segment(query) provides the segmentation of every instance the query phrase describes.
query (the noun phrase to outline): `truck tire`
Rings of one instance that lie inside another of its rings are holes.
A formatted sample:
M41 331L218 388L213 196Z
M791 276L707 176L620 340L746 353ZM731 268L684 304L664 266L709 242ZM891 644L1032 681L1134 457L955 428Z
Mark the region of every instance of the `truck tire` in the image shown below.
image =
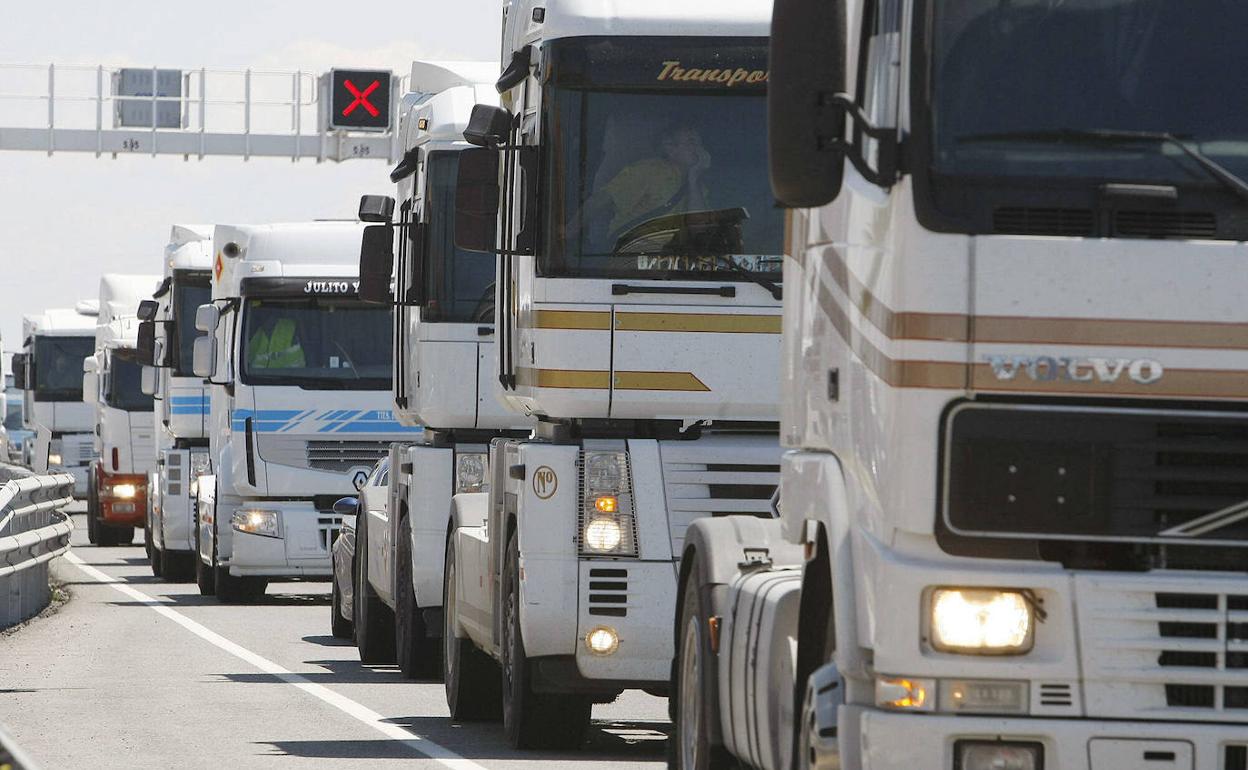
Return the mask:
M372 590L367 578L367 514L361 509L357 515L357 525L355 559L355 589L353 601L355 638L361 662L369 665L395 663L395 637L393 613Z
M90 472L88 474L88 487L86 511L87 527L87 535L89 544L94 545L99 544L98 502L95 492L94 474Z
M216 566L215 572L216 597L222 603L233 604L256 603L262 598L267 588L268 579L257 577L242 577L230 575L228 567Z
M519 592L518 539L514 532L509 539L502 589L503 621L502 660L502 691L504 732L510 745L519 749L571 749L579 747L584 741L591 714L592 700L585 695L536 693L532 690L531 672L523 644L519 614L521 606Z
M177 582L188 582L198 579L192 559L197 559L197 554L180 551L174 551L165 550L160 551L163 574L166 580Z
M675 700L671 766L677 770L719 770L735 766L727 751L713 741L712 720L716 718L715 692L712 688L716 662L711 647L707 626L708 613L704 607L699 578L700 568L695 552L684 582L679 620L675 668L670 697Z
M134 543L135 527L131 526L122 526L120 527L105 527L112 530L113 545L130 545Z
M163 577L165 572L165 561L163 551L155 547L152 534L152 523L149 516L144 532L144 546L146 554L150 564L153 576L159 578Z
M406 678L433 681L440 679L442 666L441 655L441 646L436 638L431 638L425 625L421 609L417 604L412 583L412 558L410 517L404 517L400 526L399 540L396 550L396 576L394 616L396 659L399 669Z
M335 576L331 581L331 632L334 638L350 641L353 637L353 622L344 616L342 609L342 599L337 579Z
M458 638L455 633L455 609L457 601L452 589L455 579L454 544L448 539L444 569L443 614L444 622L443 633L444 681L447 702L453 721L498 721L502 716L501 687L501 672L493 659L476 648L470 639Z
M193 552L195 580L200 596L215 596L216 591L215 572L210 565L204 562L200 550L200 541L198 515L196 514L194 522Z

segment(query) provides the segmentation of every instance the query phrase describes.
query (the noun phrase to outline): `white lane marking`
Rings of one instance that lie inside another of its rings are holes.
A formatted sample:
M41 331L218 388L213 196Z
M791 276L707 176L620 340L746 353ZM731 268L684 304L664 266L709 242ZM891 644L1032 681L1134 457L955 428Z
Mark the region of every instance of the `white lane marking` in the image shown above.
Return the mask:
M85 563L75 554L69 551L64 558L101 584L105 584L134 600L144 604L208 642L258 669L302 690L416 752L455 770L487 770L483 766L458 754L430 740L384 720L382 715L328 688L310 681L220 635L168 606L162 602Z

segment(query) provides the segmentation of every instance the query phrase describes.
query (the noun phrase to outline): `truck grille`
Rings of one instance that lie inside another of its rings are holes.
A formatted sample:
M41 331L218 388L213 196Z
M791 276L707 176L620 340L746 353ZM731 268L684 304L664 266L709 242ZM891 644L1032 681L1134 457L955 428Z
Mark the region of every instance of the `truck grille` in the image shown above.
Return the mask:
M1118 579L1080 575L1077 600L1088 678L1085 689L1090 715L1096 717L1218 721L1248 723L1248 595L1239 579L1229 578L1220 580L1136 577Z
M701 517L745 514L763 518L772 518L771 500L779 484L779 448L777 439L721 441L712 438L689 442L661 442L664 482L674 557L680 558L685 532L693 521Z
M591 568L588 589L588 614L594 616L627 617L628 592L628 570L624 568Z
M308 467L323 471L345 472L353 468L363 466L371 467L389 454L389 443L361 441L338 441L316 440L307 442L306 457Z

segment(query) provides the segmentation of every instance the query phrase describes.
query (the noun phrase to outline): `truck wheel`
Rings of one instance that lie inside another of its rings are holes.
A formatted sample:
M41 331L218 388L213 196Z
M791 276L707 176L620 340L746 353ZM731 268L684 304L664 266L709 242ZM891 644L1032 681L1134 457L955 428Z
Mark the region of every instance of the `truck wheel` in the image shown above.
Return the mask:
M675 742L672 766L678 770L714 770L733 766L725 749L712 741L711 723L714 716L714 691L711 687L716 665L707 629L708 614L703 605L698 577L700 570L696 554L683 584L675 678L670 697L675 699L675 724L671 741Z
M89 544L94 545L99 544L98 502L96 497L93 473L88 473L88 489L86 510L87 528L87 533Z
M112 527L113 535L113 540L115 545L129 545L133 544L135 532L135 527L131 526L127 527L123 526L121 527Z
M194 559L194 566L195 580L201 596L214 596L216 592L215 573L211 565L205 563L201 554L198 516L196 515L193 523L194 530L192 558Z
M395 663L394 641L395 637L393 613L381 601L372 590L367 580L367 515L362 509L357 516L355 563L355 590L353 601L355 638L362 663L370 665Z
M342 599L336 575L331 581L331 632L334 638L346 640L353 639L353 623L344 616L342 609Z
M572 749L580 746L584 741L591 714L591 701L587 696L571 694L541 694L533 692L530 670L522 639L519 614L521 606L519 592L518 540L513 532L509 542L507 559L503 575L503 592L502 689L504 732L511 747L527 749Z
M476 648L470 639L457 637L455 632L457 599L452 588L456 576L453 543L448 539L444 571L443 612L444 623L443 634L444 677L447 702L453 721L496 721L501 718L501 674L494 660Z
M441 675L441 650L436 638L431 639L416 601L412 584L411 526L409 517L404 517L400 529L396 560L395 635L396 658L399 669L406 678L436 681Z

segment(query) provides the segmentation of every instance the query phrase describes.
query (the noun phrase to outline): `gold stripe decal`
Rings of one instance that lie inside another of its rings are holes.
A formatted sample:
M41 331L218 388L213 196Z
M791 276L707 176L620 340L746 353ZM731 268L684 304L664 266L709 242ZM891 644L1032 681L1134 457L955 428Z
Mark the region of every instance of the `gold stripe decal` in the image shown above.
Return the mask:
M598 370L566 370L517 368L517 385L528 387L588 390L608 390L612 384L611 372ZM621 390L692 392L711 392L710 388L691 372L661 372L619 371L614 374L614 388Z
M609 311L577 311L555 310L537 310L533 312L533 321L532 328L543 329L582 330L611 330L611 315Z
M782 317L778 315L752 314L697 314L675 313L617 312L615 324L616 331L634 331L711 333L781 334Z

